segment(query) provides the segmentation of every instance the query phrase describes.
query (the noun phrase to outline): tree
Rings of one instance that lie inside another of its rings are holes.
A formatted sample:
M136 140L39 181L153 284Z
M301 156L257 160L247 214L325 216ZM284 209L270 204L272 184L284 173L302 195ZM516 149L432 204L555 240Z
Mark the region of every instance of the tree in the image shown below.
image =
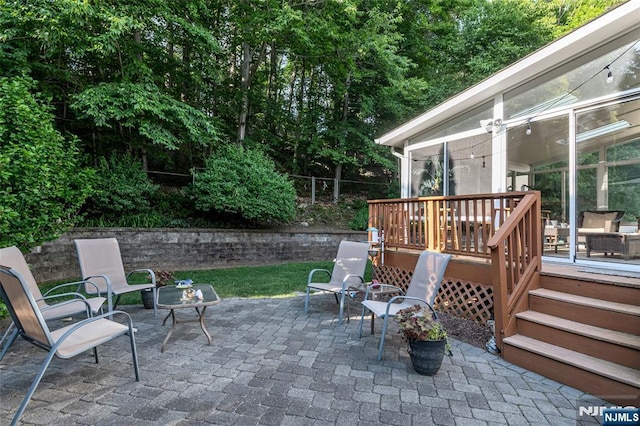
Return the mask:
M79 166L80 156L74 138L65 138L54 128L51 110L40 94L30 92L34 86L34 82L27 78L0 78L0 181L0 246L16 245L24 251L42 243L56 238L75 223L77 213L91 191L92 172Z

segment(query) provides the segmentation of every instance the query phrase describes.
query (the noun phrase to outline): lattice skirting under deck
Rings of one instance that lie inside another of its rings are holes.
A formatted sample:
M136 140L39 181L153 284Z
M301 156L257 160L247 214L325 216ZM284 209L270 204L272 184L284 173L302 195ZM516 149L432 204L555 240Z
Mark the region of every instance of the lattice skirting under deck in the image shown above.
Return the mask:
M440 312L448 313L463 318L472 320L481 324L486 324L487 321L492 318L493 302L493 287L482 284L470 282L463 282L449 278L445 276L435 301L435 309ZM380 282L392 284L400 287L406 290L411 279L413 272L397 267L383 265L375 268L374 272L375 276Z

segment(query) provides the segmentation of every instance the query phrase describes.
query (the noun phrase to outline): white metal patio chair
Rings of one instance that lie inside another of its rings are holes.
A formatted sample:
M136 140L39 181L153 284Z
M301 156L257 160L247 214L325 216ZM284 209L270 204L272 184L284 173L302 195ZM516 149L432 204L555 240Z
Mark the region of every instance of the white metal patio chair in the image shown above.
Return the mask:
M133 325L130 316L120 311L113 311L97 316L89 318L56 330L49 329L28 285L18 271L0 265L0 293L5 301L11 317L20 335L27 341L48 352L42 365L36 375L21 404L14 415L11 425L17 424L54 356L65 359L73 357L92 348L96 363L98 362L97 346L123 335L129 335L136 381L139 381L139 372ZM105 317L115 314L125 316L125 325L110 320Z
M15 246L0 249L0 264L13 269L20 273L28 286L45 321L47 321L81 315L83 319L102 312L102 307L106 299L102 297L94 297L88 298L79 293L80 287L84 285L97 287L89 281L83 281L66 283L55 286L43 295L21 251ZM0 360L2 360L9 348L18 336L18 330L10 323L0 341L0 345L4 344L0 353ZM48 303L56 300L60 301L70 296L73 300L63 303ZM67 287L73 287L75 291L66 291L62 293L57 293L58 290Z
M412 277L406 292L396 286L385 284L377 284L384 290L396 289L399 295L391 297L388 301L376 301L368 299L370 288L367 289L362 305L362 312L359 327L359 336L362 336L363 323L366 309L370 311L373 319L374 315L383 319L383 325L379 348L378 360L382 359L388 320L394 316L400 310L417 304L433 306L434 301L441 284L447 266L452 255L427 251L423 251L417 260Z
M342 324L345 300L348 287L352 284L360 284L364 283L364 275L368 258L369 244L364 242L341 241L334 263L333 272L326 269L315 269L309 272L306 290L305 305L305 315L308 311L309 299L311 290L333 293L339 306L339 324ZM317 273L328 275L330 281L326 282L318 282L314 281ZM337 298L340 293L340 299Z
M76 248L81 273L84 280L90 280L98 286L98 295L106 294L109 312L117 306L120 296L126 293L152 288L154 304L154 317L157 313L157 294L155 274L152 269L137 269L126 274L123 264L118 242L115 238L103 238L99 239L77 239L73 241ZM142 284L129 284L128 280L130 276L137 273L147 273L151 282ZM96 294L95 288L86 287L85 291L89 294ZM112 301L115 294L116 300Z

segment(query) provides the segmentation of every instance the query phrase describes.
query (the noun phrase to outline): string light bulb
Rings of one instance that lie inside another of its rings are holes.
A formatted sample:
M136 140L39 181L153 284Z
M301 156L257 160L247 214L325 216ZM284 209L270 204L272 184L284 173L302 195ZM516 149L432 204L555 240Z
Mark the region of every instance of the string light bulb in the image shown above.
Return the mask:
M605 68L608 72L607 73L607 77L606 81L607 83L611 83L613 81L613 77L612 72L608 64Z
M527 122L526 132L525 130L526 135L531 135L532 131L530 123L530 121Z
M470 159L474 159L475 157L473 151L472 151L470 155Z

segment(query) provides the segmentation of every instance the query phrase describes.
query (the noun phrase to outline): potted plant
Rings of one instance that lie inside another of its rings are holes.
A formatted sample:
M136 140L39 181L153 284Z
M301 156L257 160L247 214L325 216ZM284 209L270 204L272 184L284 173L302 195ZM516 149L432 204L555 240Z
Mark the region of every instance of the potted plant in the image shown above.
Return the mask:
M173 271L163 270L154 271L156 279L156 289L164 286L168 284L173 278ZM153 309L154 306L153 293L152 289L146 289L141 291L142 302L145 309Z
M433 376L439 371L445 352L451 353L447 337L447 333L441 322L437 320L437 315L431 306L427 305L423 306L417 304L401 310L394 317L399 325L399 330L403 338L408 344L408 351L415 371L419 374Z

